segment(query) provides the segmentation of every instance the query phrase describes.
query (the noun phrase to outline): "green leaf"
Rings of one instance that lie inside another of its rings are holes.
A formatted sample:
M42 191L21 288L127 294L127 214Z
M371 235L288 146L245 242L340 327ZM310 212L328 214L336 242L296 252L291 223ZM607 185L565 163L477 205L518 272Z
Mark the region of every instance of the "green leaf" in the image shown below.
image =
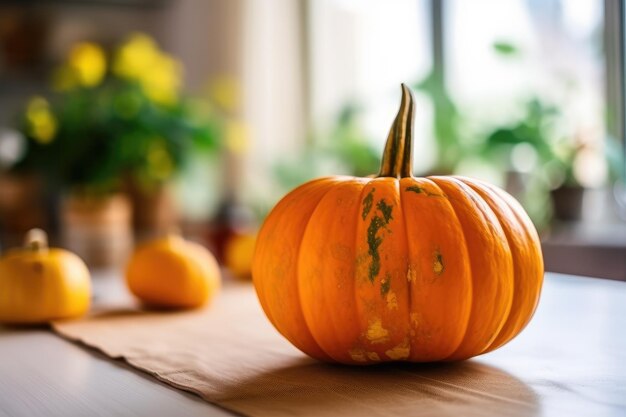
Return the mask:
M520 54L520 50L516 46L511 43L504 41L497 41L492 44L494 51L501 55L511 56Z

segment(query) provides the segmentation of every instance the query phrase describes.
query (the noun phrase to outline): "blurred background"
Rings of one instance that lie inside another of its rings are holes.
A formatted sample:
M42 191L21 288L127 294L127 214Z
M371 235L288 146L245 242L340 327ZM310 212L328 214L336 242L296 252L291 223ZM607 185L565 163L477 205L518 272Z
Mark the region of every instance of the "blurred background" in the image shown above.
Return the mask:
M122 265L134 243L176 229L210 247L235 275L248 275L256 228L279 198L296 185L317 176L335 174L367 175L377 172L384 141L398 106L401 81L413 87L417 101L414 174L462 174L485 179L507 189L523 204L541 233L547 270L626 280L626 203L624 133L624 8L620 0L396 0L387 2L347 0L103 0L0 1L0 248L19 246L24 232L35 225L50 231L55 244L75 250L94 267Z

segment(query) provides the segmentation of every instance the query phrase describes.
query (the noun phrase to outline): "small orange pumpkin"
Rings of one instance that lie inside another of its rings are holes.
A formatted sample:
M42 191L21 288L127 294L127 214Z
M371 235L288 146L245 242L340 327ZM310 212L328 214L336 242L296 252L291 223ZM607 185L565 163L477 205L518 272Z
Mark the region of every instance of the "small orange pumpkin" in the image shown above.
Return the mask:
M338 176L317 179L300 186L288 194L274 207L259 232L253 265L253 280L262 308L277 330L303 352L321 360L353 364L365 364L389 361L429 362L462 360L496 349L514 338L528 323L537 305L543 278L543 260L536 230L520 205L507 193L483 182L463 177L441 176L418 178L412 176L411 154L414 104L410 90L403 85L401 107L391 129L384 152L380 173L374 179Z
M237 279L250 280L251 278L252 260L254 255L254 250L256 242L256 233L250 232L243 233L235 233L227 242L224 249L224 264Z
M204 247L196 243L186 240L180 235L174 233L165 237L154 239L141 245L134 251L126 269L126 283L131 292L144 303L153 307L177 309L178 308L197 308L207 303L218 292L221 281L221 275L219 267L213 255Z

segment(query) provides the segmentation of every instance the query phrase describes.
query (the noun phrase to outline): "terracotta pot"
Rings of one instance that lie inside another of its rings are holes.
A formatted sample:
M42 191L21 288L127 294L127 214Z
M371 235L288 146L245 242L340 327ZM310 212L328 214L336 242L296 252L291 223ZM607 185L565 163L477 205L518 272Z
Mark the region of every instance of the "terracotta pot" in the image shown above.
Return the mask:
M583 206L585 191L584 187L574 186L562 186L551 191L555 219L565 221L578 221L582 219L583 213Z
M0 175L0 227L5 238L9 240L16 236L20 242L23 234L31 228L37 227L49 229L49 220L46 214L42 182L38 176L31 174L19 175L4 173ZM8 242L6 246L10 246Z
M161 235L168 232L177 227L179 219L178 210L171 186L165 184L157 186L149 190L142 188L131 182L127 186L127 193L132 205L133 211L132 221L133 229L138 237L143 238Z
M132 208L129 199L122 194L118 194L102 197L83 196L71 194L63 199L61 205L61 233L64 246L76 253L90 266L101 267L118 266L125 262L132 248L133 238L131 223Z

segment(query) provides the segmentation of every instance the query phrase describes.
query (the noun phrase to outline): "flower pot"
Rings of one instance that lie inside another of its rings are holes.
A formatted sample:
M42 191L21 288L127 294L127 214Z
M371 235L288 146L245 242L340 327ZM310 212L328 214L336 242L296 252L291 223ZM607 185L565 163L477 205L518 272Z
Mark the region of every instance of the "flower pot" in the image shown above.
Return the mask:
M41 179L33 174L17 174L1 173L0 178L0 228L8 246L13 246L14 243L20 242L25 232L35 227L49 229L49 219L46 213L44 190Z
M551 191L551 195L554 209L554 217L556 220L569 221L578 221L582 219L583 213L583 204L585 192L585 188L578 186L562 186Z
M133 238L131 224L132 211L130 201L126 196L119 194L98 197L70 194L61 201L61 233L64 246L79 255L88 265L96 267L108 267L119 266L125 262L132 248Z
M162 184L149 189L143 188L133 182L127 184L127 193L133 207L132 225L136 235L140 238L146 238L154 236L158 236L168 232L177 227L179 217L172 187L166 184Z

